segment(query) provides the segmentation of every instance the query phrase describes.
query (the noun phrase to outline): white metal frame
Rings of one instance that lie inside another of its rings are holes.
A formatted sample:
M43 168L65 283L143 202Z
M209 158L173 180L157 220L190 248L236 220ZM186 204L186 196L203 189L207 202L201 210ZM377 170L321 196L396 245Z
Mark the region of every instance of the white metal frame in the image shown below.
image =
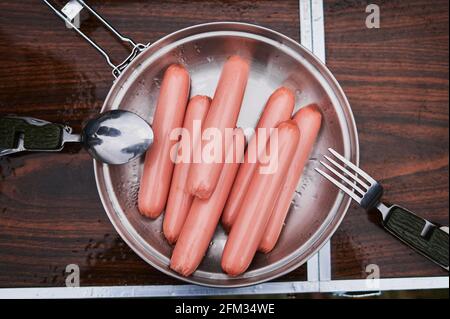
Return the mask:
M326 62L325 45L324 15L323 0L299 0L300 26L300 32L301 44L313 53L324 63ZM308 261L308 281L327 281L331 280L331 249L329 241L319 252Z
M0 299L51 299L55 298L62 299L101 298L120 298L143 297L182 297L207 296L252 295L266 295L283 294L306 293L342 293L376 291L409 290L432 289L439 289L448 288L448 277L433 277L425 278L408 278L380 279L379 281L367 280L344 280L313 282L306 281L296 282L282 282L266 283L251 287L229 289L223 288L219 289L190 285L123 286L99 287L57 288L16 288L0 289Z
M138 286L90 287L66 288L6 288L0 289L0 299L17 298L25 299L34 298L113 298L136 297L169 297L247 295L309 293L337 293L403 290L438 289L449 289L449 277L443 277L384 278L377 280L370 279L348 280L332 280L331 271L331 246L328 242L319 252L307 262L307 281L287 282L271 282L244 288L222 289L210 288L193 285L160 285ZM325 63L325 41L323 0L299 0L300 14L300 23L301 43L310 50Z

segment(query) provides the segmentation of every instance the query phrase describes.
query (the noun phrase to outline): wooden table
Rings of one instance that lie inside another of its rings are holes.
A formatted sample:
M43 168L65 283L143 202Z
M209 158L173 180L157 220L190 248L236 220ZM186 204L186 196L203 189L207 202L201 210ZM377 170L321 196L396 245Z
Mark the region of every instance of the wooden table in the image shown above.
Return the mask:
M402 205L435 222L448 225L449 196L448 15L448 1L402 0L377 0L381 10L381 29L369 29L365 27L366 7L372 1L354 0L326 0L324 4L327 64L343 87L353 108L360 136L361 152L361 166L384 184L388 200ZM81 286L176 285L182 284L144 263L118 236L104 212L97 193L91 159L85 151L77 147L71 147L59 154L24 154L0 158L0 288L39 287L65 287L67 264L77 264L81 268ZM100 55L60 22L41 1L1 1L0 7L0 115L14 114L65 123L79 129L84 122L98 113L112 83L111 71ZM300 40L298 0L222 1L207 0L187 1L176 0L164 1L94 1L88 1L123 33L140 42L152 42L169 33L194 24L213 21L233 20L258 24L277 30L296 40ZM449 276L446 272L412 251L380 228L377 218L352 205L347 216L331 242L331 268L333 280L367 278L366 266L373 263L379 265L382 278L432 276ZM109 34L90 18L82 26L89 34L110 50L118 61L128 52L115 42ZM307 280L307 269L306 265L276 281L286 282Z

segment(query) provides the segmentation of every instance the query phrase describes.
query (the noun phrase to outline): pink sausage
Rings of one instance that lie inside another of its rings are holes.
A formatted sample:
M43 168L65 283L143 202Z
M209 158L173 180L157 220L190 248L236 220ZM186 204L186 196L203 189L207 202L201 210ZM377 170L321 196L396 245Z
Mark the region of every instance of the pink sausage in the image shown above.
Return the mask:
M250 142L245 155L245 161L240 167L236 179L229 197L226 204L222 219L222 224L226 230L230 230L238 214L241 203L246 193L253 174L258 164L249 159L249 152L255 152L258 144L265 145L269 137L269 129L277 127L282 122L290 119L294 108L295 101L295 97L292 91L286 87L281 87L272 94L267 102L263 112L260 118L253 137ZM261 138L257 131L261 128L266 129L266 137L263 144L258 138Z
M270 151L270 158L277 162L278 165L272 174L262 174L260 169L261 163L259 165L253 176L249 186L248 191L242 203L241 209L228 237L223 254L221 263L223 271L232 276L236 276L241 274L247 270L258 248L270 217L277 197L284 181L297 146L300 134L298 127L294 121L290 120L280 124L278 127L278 144L277 148Z
M289 168L289 173L287 176L279 196L277 200L270 219L259 247L259 251L267 253L271 251L275 246L281 233L292 199L294 193L296 189L317 137L320 130L322 116L317 106L313 104L301 109L294 115L293 119L297 124L301 133L296 152L292 158L292 162Z
M225 202L238 170L239 164L244 155L245 145L245 138L241 129L236 129L233 139L233 145L234 159L232 163L225 163L216 189L210 198L205 200L195 198L172 255L170 267L177 272L184 276L188 276L193 273L201 262L208 248L220 219ZM230 155L230 146L227 152Z
M197 121L200 126L204 121L210 106L211 98L204 96L195 96L190 101L188 105L184 121L184 128L189 135L183 135L179 145L187 145L189 150L181 150L189 153L189 162L180 161L176 164L174 170L166 209L164 217L163 228L163 232L167 240L172 244L176 242L180 233L192 203L193 195L188 192L186 186L190 164L192 160L193 152L192 154L193 146L198 141L194 140L194 121ZM185 141L186 137L189 140Z
M188 71L182 65L171 65L166 71L164 75L156 108L152 127L154 132L154 143L147 153L145 159L144 170L141 181L138 199L138 207L141 214L151 218L156 218L161 214L164 209L168 195L174 164L170 156L171 148L178 142L169 140L170 133L176 128L182 127L183 121L190 90L190 79Z
M224 140L225 133L225 129L230 128L234 129L238 118L248 79L249 69L249 63L238 56L233 56L228 59L223 68L219 82L208 114L203 127L203 133L208 130L214 129L221 134L222 142L220 145L221 153L221 157L211 162L205 162L203 158L200 162L195 161L191 167L188 180L188 188L191 193L200 198L205 199L209 198L213 192L219 179L223 165L223 158L225 157L224 146L226 144ZM202 138L202 150L205 150L205 145L213 141L206 141Z

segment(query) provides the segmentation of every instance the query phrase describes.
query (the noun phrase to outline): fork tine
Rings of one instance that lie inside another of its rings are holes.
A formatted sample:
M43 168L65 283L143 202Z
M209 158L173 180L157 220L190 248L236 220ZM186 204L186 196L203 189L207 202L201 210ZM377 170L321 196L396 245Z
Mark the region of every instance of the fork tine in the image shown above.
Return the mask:
M315 168L316 171L332 183L336 186L343 191L358 203L359 203L360 205L362 198L358 197L355 193L344 185L339 182L329 175L323 171L317 168Z
M364 187L365 187L367 191L370 187L370 186L366 184L367 183L363 181L356 176L356 174L352 173L342 165L339 164L328 156L324 155L324 157L336 167L345 173ZM351 185L353 184L351 183L350 183ZM363 194L365 193L364 191Z
M332 148L328 148L328 149L333 155L339 159L345 164L351 168L359 175L363 177L369 182L372 184L376 183L376 181L370 176L365 172L359 168L354 164L347 160L341 155L333 149Z
M362 189L355 185L355 183L351 181L343 175L326 163L322 161L320 161L320 163L333 173L344 181L352 188L355 190L362 196L367 192L362 190Z

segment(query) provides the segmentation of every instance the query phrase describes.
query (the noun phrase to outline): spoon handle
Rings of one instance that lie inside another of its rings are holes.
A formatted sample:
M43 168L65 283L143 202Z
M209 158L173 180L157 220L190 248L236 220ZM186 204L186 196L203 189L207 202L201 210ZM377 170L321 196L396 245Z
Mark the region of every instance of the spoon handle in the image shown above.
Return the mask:
M41 120L27 117L4 117L0 118L0 156L6 155L23 151L58 151L63 148L65 132L67 134L67 129L64 125L56 124Z

